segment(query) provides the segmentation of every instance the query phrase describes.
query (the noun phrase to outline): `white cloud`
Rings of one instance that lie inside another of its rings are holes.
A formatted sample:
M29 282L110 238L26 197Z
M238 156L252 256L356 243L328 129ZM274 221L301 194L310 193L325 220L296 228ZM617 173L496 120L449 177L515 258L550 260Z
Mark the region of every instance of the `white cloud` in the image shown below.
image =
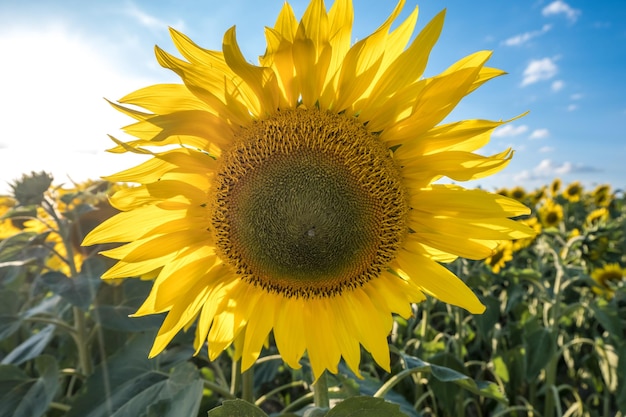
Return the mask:
M547 17L548 16L564 14L570 21L575 22L581 14L581 11L573 8L565 2L560 0L556 0L546 6L542 10L542 15Z
M529 137L530 140L543 139L549 137L549 130L545 128L540 128L542 129L537 129L533 130Z
M58 182L67 182L68 175L78 181L110 174L122 169L130 162L125 156L114 158L103 151L114 144L107 138L107 132L117 136L120 127L131 122L129 118L114 111L102 97L115 99L149 83L147 80L126 75L113 65L119 58L105 55L113 47L86 41L87 37L60 27L39 29L35 31L24 28L0 32L0 53L19 65L0 65L0 90L3 96L0 102L0 112L3 116L2 127L2 139L5 145L0 151L0 188L6 188L6 182L19 177L24 173L44 170L52 173Z
M540 154L541 153L549 153L554 151L555 149L554 147L548 146L544 146L539 149Z
M576 104L570 104L569 106L568 104L567 111L574 111L578 109L578 105Z
M522 86L530 85L539 81L547 80L553 78L558 71L557 65L555 63L556 58L550 58L546 57L541 59L531 61L523 72Z
M539 30L531 31L516 35L506 39L501 43L506 46L519 46L523 44L536 37L543 35L551 29L552 25L546 24Z
M184 23L180 20L173 22L167 22L154 16L153 16L142 10L136 5L133 3L129 3L128 5L122 12L126 15L136 20L139 24L152 30L161 30L165 31L168 26L176 27L179 30L184 30Z
M497 138L517 136L524 133L528 130L528 126L524 125L516 126L508 124L496 129L493 133L492 136Z
M575 164L571 162L566 162L558 164L549 159L544 159L536 166L530 170L524 170L514 176L514 180L518 181L531 180L540 180L551 179L558 176L563 176L567 174L573 174L593 172L599 172L599 169L581 164Z
M551 89L556 92L561 90L565 85L564 81L562 80L554 80L551 85Z
M576 94L572 94L570 97L571 100L581 100L579 99L583 98L583 94L579 93L575 93Z

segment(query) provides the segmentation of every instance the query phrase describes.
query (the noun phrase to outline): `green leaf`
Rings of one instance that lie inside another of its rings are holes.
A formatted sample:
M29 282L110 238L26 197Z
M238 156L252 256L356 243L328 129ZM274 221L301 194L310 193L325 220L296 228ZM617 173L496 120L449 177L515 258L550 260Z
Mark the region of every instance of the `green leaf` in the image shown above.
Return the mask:
M189 362L185 362L174 368L161 393L160 400L148 407L147 416L164 417L194 416L197 415L202 399L203 383L199 376L197 368Z
M139 332L149 330L158 329L164 320L162 315L154 315L138 317L130 317L128 316L136 312L137 308L125 306L119 306L103 305L94 309L94 317L98 317L99 323L105 328L125 332Z
M599 297L595 302L591 303L590 307L593 312L595 317L602 326L614 337L618 340L622 340L624 336L624 329L625 325L620 318L618 314L618 310L616 306L607 302L607 301Z
M10 415L14 417L38 417L43 415L47 410L58 388L58 366L54 357L47 355L43 355L35 358L35 367L39 374L39 378L30 378L15 366L0 366L0 375L0 396L0 415Z
M361 396L349 398L339 403L326 414L326 417L379 417L383 416L388 417L406 417L406 414L402 413L398 405L387 402L380 398Z
M382 382L378 379L366 376L365 379L360 379L346 366L344 362L340 362L339 367L339 373L334 377L338 379L341 388L340 395L344 398L352 397L357 395L372 396L382 387ZM408 401L406 397L400 393L392 390L385 394L384 399L399 406L401 411L407 415L413 417L417 417L420 415L414 410L413 403ZM390 345L390 350L399 355L403 355L394 345Z
M494 329L500 318L500 302L497 298L490 296L483 298L483 302L486 306L486 311L482 314L473 316L473 319L476 325L478 332L483 340L491 340Z
M451 382L477 395L494 399L503 403L509 403L504 394L500 390L497 384L489 381L477 381L462 373L446 366L433 364L423 361L416 357L404 354L403 357L407 364L408 369L420 370L426 373L431 373L433 377L442 382Z
M184 362L190 355L175 354L175 361L166 353L154 359L148 359L147 355L154 339L154 332L148 332L132 338L125 346L107 360L105 366L99 366L86 383L86 390L75 402L67 417L112 417L153 415L157 412L164 416L195 415L198 410L202 393L202 385L197 369L190 363ZM179 414L177 410L188 410L189 414ZM169 363L169 368L163 365Z
M234 400L225 400L222 405L213 409L208 412L208 417L269 417L260 408L246 401L239 399Z
M48 272L40 277L41 281L53 292L66 300L73 305L82 309L87 310L91 304L101 283L101 276L105 269L104 263L101 259L95 258L90 258L84 262L80 273L75 278L69 278L61 272L56 271Z
M551 332L547 329L543 328L538 328L527 334L524 343L525 343L527 363L526 372L527 381L532 381L536 379L541 371L545 368L548 363L556 353L556 344Z
M3 358L1 364L13 364L17 365L34 358L40 355L52 339L56 325L48 325L38 332L32 335Z
M0 340L7 338L17 330L21 326L21 321L18 312L18 302L19 298L17 292L10 290L2 290L0 293Z

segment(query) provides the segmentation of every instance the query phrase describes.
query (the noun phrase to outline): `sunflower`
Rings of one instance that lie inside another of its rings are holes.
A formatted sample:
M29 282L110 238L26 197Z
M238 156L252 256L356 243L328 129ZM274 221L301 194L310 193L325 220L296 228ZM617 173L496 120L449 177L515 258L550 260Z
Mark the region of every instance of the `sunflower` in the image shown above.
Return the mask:
M544 204L539 208L538 213L541 222L544 227L555 227L559 225L563 220L563 209L562 205L554 202L554 200L546 200Z
M50 249L50 255L45 262L48 269L55 271L59 271L68 276L80 271L85 260L101 247L92 248L81 246L81 242L87 233L92 230L99 224L119 212L109 204L103 191L109 188L109 183L94 183L89 181L81 184L76 184L71 188L54 187L44 193L45 197L49 204L37 208L36 215L31 219L24 222L23 231L39 234L46 234L45 245Z
M583 192L583 188L579 181L576 181L569 184L563 192L563 196L570 202L574 203L580 201Z
M609 211L604 207L593 210L588 214L585 219L585 225L590 227L607 221L609 218Z
M21 232L21 229L16 226L11 218L5 217L17 203L13 198L6 196L0 196L0 240L7 238Z
M513 259L513 247L512 242L507 240L500 243L494 252L491 256L485 259L485 264L491 269L493 273L497 274L507 263Z
M608 207L612 200L612 196L610 190L611 190L610 186L605 184L606 185L600 185L595 188L592 194L595 205L599 207Z
M168 312L148 356L160 354L178 332L195 326L195 348L197 353L207 341L211 361L232 344L243 371L253 365L270 334L286 364L298 369L305 352L316 378L325 370L336 373L341 358L358 374L361 344L382 368L389 370L388 337L394 313L408 318L412 305L429 295L480 314L485 308L473 291L438 261L450 261L459 256L480 260L490 255L501 240L524 238L533 232L510 218L530 212L523 204L485 191L432 183L445 176L457 182L484 177L502 169L513 157L510 149L489 157L472 153L487 143L493 130L505 121L469 120L440 124L462 98L487 81L504 72L484 66L492 53L482 51L461 59L439 75L423 78L428 56L442 29L444 13L439 14L411 41L418 10L391 30L405 2L401 1L378 30L351 46L352 6L350 0L336 0L328 13L322 0L313 0L298 23L289 4L285 3L273 28L266 28L267 49L258 66L247 62L238 47L234 27L225 33L221 51L203 49L174 29L170 34L184 61L156 47L157 62L181 76L183 84L159 84L133 92L112 105L137 120L124 130L137 138L126 143L117 139L113 151L146 154L147 162L108 177L110 181L139 183L112 195L111 203L123 212L101 224L85 238L84 244L121 242L126 244L103 253L119 261L103 277L109 279L151 274L156 277L150 294L134 316Z
M510 190L509 196L514 199L518 201L522 202L527 196L526 190L522 187L521 186L517 186Z
M547 190L547 186L544 186L538 189L537 189L531 194L530 199L532 204L535 205L539 204L540 202L546 198L547 198L548 191Z
M533 236L525 238L512 241L512 247L514 252L518 251L530 246L535 240L536 236L540 235L542 231L542 226L537 217L533 216L523 220L519 220L519 222L526 225L532 229L535 233Z
M550 186L550 190L551 196L556 197L558 194L561 188L562 184L561 180L559 178L555 178L552 182Z
M608 264L601 268L595 269L591 274L592 279L593 279L597 285L591 288L596 294L603 295L609 299L613 298L615 292L613 287L618 283L624 280L626 276L626 269L622 268L619 264L615 263L613 264Z

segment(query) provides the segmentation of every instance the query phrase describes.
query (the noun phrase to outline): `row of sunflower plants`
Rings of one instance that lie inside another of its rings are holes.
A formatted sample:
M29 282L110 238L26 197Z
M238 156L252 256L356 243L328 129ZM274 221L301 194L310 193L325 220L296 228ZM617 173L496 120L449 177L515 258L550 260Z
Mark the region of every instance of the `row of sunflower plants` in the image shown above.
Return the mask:
M588 193L576 182L561 190L560 180L530 193L518 187L498 191L531 206L533 214L520 220L539 232L533 239L503 243L487 260L457 260L447 265L473 289L487 307L483 315L471 315L459 308L430 299L414 307L411 319L396 318L390 337L391 372L383 371L364 351L358 378L347 366L340 365L338 373L321 378L314 384L311 368L304 359L299 370L286 366L270 337L254 368L242 373L233 346L214 361L209 361L206 346L193 350L194 325L177 335L167 350L150 360L147 356L164 316L130 317L144 301L153 283L148 279L100 280L113 261L97 254L108 247L84 247L79 244L90 230L117 212L106 198L119 185L93 181L65 188L53 186L50 175L35 172L13 183L13 194L0 199L0 416L212 416L469 416L599 416L622 415L626 412L626 290L624 284L626 257L626 209L624 193L603 185ZM326 395L326 408L316 407L320 391Z
M454 369L477 380L495 381L507 400L505 404L486 397L474 397L454 386L420 375L405 383L403 395L431 415L550 416L617 416L626 413L626 290L624 286L626 275L626 202L623 191L614 192L605 184L587 192L577 181L562 189L558 178L551 185L529 192L520 187L498 190L502 194L517 199L532 208L532 215L519 220L536 229L538 235L531 239L503 242L493 256L483 261L457 260L449 266L477 292L487 307L485 314L470 316L460 309L440 303L427 303L419 307L415 319L400 325L397 344L405 352Z

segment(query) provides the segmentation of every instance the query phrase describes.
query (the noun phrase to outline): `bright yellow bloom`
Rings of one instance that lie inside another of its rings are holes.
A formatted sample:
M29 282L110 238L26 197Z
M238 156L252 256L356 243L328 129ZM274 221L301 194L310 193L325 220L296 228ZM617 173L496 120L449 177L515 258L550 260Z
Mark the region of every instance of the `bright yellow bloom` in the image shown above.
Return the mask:
M521 202L522 201L526 198L527 194L525 189L521 186L517 186L510 190L509 196L514 199Z
M599 185L593 192L593 197L595 205L601 207L608 207L612 200L611 191L610 193L611 187L608 185Z
M562 222L563 218L563 207L559 204L554 202L554 200L546 200L544 204L539 208L538 213L540 220L544 227L556 227Z
M552 197L556 197L558 194L561 188L562 184L560 179L559 178L555 178L552 182L550 186L550 192Z
M0 196L0 240L5 239L18 233L22 230L14 224L12 219L8 218L3 219L3 215L4 216L16 205L16 201L10 197Z
M306 352L316 377L326 369L335 373L341 357L358 374L361 344L383 368L389 369L389 353L386 338L392 326L392 313L409 317L412 304L430 295L478 314L485 309L472 290L437 261L450 261L459 256L480 260L490 255L501 240L525 238L533 232L510 218L530 212L521 203L489 192L433 183L444 176L459 182L483 177L501 170L513 157L510 149L489 157L473 153L488 142L492 131L505 122L479 119L440 124L463 97L503 72L484 66L492 53L483 51L465 57L437 76L423 78L428 56L442 29L444 13L438 14L412 42L417 10L391 29L404 4L402 0L378 30L353 45L351 33L353 10L350 0L336 0L328 13L322 0L312 0L299 23L286 2L274 27L266 30L267 50L256 67L242 56L232 27L223 37L222 51L205 50L174 29L170 33L184 61L156 48L157 62L180 75L184 83L149 86L123 98L114 106L138 121L124 129L138 139L118 145L112 152L137 152L153 157L138 166L108 177L111 181L134 182L141 185L116 192L110 202L122 212L89 233L84 243L130 242L104 254L120 261L104 275L106 279L152 274L157 276L151 292L136 316L168 312L149 356L158 355L179 331L196 324L196 352L207 342L211 361L234 342L244 371L256 361L271 331L284 361L295 369ZM162 145L168 149L157 153L147 149Z
M583 188L579 181L576 181L569 184L563 192L563 196L572 203L580 201L583 192Z
M538 204L547 197L547 186L543 186L535 191L531 196L531 200L534 205Z
M586 226L591 226L597 223L602 222L606 222L609 218L609 211L605 207L601 207L603 208L596 209L589 213L586 217L585 222Z
M38 207L36 217L24 222L24 231L39 234L48 233L45 240L46 244L51 250L45 265L51 270L59 271L68 276L80 271L85 260L101 247L91 248L81 246L81 243L88 232L92 230L99 224L119 212L109 204L104 193L109 187L109 183L95 183L90 181L82 184L77 184L72 188L56 188L45 193L52 206L46 209ZM78 204L94 206L92 210L77 212L72 212ZM64 196L75 196L67 204ZM56 210L56 216L51 215L47 210ZM60 225L55 218L62 219L64 224ZM63 238L63 234L67 234L67 242Z
M613 298L615 290L612 287L617 283L624 280L626 277L626 269L622 268L618 263L604 265L604 268L595 269L591 274L592 279L597 283L597 286L592 287L592 290L599 295L603 295L609 299Z
M484 263L491 268L492 272L496 274L500 272L501 268L505 267L505 264L513 259L513 246L511 241L502 241L498 246L494 252L491 256L485 259Z
M512 247L514 252L518 251L531 245L534 241L537 236L542 233L542 225L535 216L526 219L518 221L523 224L529 227L534 231L535 235L527 238L519 239L512 241Z

